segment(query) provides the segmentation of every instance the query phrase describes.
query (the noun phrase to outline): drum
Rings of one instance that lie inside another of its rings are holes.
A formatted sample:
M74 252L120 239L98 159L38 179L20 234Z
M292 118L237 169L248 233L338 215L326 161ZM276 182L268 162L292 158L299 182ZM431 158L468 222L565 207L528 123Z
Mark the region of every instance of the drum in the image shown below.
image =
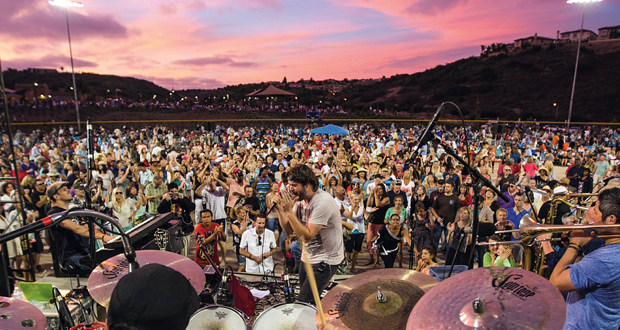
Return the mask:
M198 310L192 316L186 330L201 330L205 329L216 330L249 330L244 314L235 308L218 305L211 305Z
M316 311L316 307L306 303L298 302L294 303L283 303L272 306L261 313L255 321L252 330L276 330L285 329L308 330L316 330L317 328L315 323Z

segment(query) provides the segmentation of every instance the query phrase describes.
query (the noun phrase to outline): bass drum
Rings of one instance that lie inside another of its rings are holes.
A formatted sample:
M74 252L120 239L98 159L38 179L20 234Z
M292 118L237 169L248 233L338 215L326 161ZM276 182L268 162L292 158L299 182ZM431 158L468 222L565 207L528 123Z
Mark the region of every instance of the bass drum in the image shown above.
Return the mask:
M306 303L298 302L294 303L283 303L272 306L261 313L256 319L252 328L254 330L278 330L285 329L308 330L316 330L317 328L315 323L316 313L316 307Z
M202 330L206 329L215 330L249 330L246 318L242 312L234 308L220 305L211 305L198 310L192 316L186 330Z

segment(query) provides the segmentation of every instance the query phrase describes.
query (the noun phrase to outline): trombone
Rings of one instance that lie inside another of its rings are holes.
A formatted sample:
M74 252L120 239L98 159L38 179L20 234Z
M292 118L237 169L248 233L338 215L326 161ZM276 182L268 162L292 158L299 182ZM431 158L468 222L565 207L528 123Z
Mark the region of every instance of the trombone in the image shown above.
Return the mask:
M540 224L533 220L531 216L527 215L522 218L520 224L519 233L521 237L521 242L526 246L532 246L537 241L537 237L544 234L561 232L585 230L608 229L620 229L620 224L606 225L574 225L570 226L564 225L550 225ZM620 237L620 233L616 235L604 235L598 236L604 238L609 238Z

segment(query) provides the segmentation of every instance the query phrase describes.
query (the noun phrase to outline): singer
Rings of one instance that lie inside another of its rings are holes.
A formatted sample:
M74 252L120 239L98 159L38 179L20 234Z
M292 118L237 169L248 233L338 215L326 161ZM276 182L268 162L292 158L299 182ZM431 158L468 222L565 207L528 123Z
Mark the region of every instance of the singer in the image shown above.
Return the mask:
M300 237L306 244L304 251L307 255L302 256L302 261L309 260L316 279L316 283L319 293L324 289L344 258L344 249L341 217L339 209L333 197L328 193L319 189L319 182L313 171L305 165L297 165L291 169L288 176L289 190L294 199L286 192L276 195L273 200L276 205L281 226L288 235L294 233ZM297 300L304 302L314 304L311 288L306 276L305 267L301 266L299 276L300 290Z
M266 217L265 213L260 213L254 222L254 229L246 230L242 235L239 248L239 253L246 258L246 271L250 273L257 273L266 274L271 272L274 266L273 255L278 251L274 232L268 229L265 229Z

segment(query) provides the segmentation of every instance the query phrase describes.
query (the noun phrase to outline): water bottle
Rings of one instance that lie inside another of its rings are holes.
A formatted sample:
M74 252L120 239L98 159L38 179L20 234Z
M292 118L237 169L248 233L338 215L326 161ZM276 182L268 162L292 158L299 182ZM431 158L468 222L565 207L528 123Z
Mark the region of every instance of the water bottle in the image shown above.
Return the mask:
M13 292L12 297L12 298L16 299L23 300L24 297L23 294L18 285L16 285Z

